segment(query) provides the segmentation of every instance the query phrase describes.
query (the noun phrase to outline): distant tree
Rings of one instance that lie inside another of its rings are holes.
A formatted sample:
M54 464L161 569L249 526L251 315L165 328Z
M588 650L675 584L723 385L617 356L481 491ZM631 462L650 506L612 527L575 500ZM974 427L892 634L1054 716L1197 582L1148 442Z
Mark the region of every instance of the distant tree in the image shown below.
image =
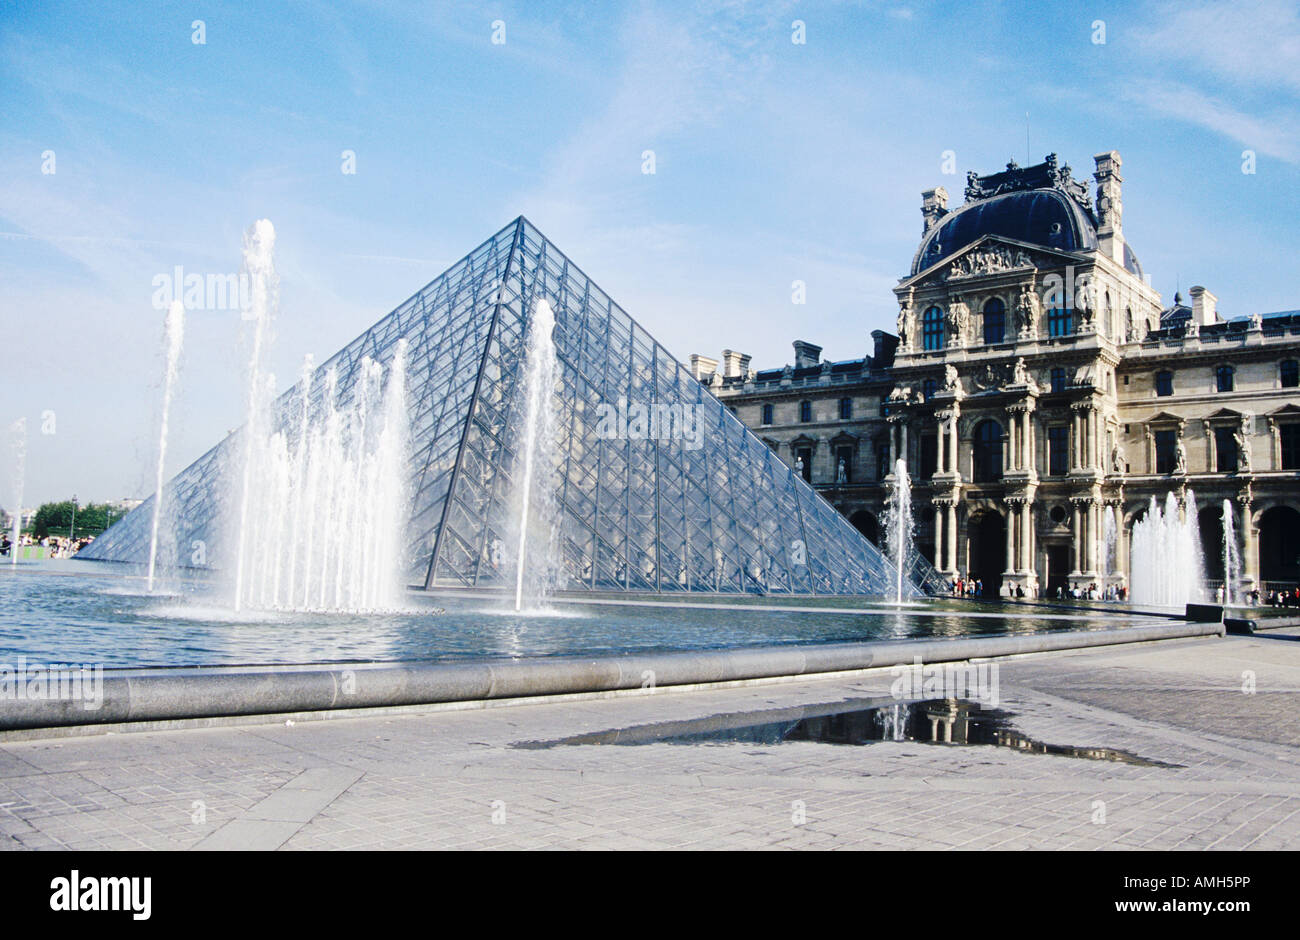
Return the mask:
M68 536L73 520L72 500L63 501L45 503L39 506L33 518L29 531L37 539L44 538L52 534L62 536ZM97 534L105 530L111 508L108 504L92 504L78 505L76 512L76 532L85 535Z

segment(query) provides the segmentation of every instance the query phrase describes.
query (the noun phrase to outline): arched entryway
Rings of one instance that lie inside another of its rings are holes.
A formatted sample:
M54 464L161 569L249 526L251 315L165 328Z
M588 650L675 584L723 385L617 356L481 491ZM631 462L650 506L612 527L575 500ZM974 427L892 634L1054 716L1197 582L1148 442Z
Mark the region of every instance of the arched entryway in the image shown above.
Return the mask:
M1290 507L1280 506L1266 510L1260 517L1259 532L1259 569L1261 580L1268 582L1300 582L1300 513Z
M999 597L1005 560L1005 523L1002 515L994 511L985 511L971 518L968 527L968 577L983 582L983 597Z
M864 510L858 510L850 515L849 520L852 525L870 541L874 544L879 545L880 530L878 520L871 512Z

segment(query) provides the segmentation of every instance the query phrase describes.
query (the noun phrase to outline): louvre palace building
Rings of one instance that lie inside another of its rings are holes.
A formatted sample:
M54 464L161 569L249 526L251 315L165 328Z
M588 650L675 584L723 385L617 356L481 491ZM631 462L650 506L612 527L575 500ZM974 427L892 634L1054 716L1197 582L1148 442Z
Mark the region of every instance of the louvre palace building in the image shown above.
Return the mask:
M877 541L897 459L905 460L911 480L916 544L946 579L980 579L986 594L1056 595L1059 588L1122 586L1128 581L1130 530L1155 498L1163 505L1172 491L1182 513L1197 512L1209 580L1222 582L1223 501L1229 501L1241 558L1242 588L1263 590L1300 583L1300 310L1266 313L1221 312L1212 290L1197 285L1166 306L1124 238L1121 157L1113 151L1096 155L1093 192L1052 154L1041 164L968 177L962 205L953 208L943 187L922 193L923 232L908 272L894 289L898 307L896 335L874 330L870 355L832 362L812 341L794 341L794 363L755 371L747 355L727 349L719 360L692 355L691 371L863 533Z

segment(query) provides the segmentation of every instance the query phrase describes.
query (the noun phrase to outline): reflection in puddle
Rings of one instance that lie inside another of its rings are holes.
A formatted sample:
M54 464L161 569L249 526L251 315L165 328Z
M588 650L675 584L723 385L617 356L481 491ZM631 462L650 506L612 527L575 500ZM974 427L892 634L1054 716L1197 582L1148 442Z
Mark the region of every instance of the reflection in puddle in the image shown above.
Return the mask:
M562 745L638 745L654 743L685 744L743 743L773 745L794 741L847 745L862 745L885 741L902 741L948 745L992 745L1026 752L1117 762L1146 767L1182 767L1141 757L1125 751L1104 747L1081 747L1044 743L1025 736L1011 725L1011 713L962 699L937 699L905 703L876 700L857 700L795 708L717 715L695 720L656 723L547 741L521 742L515 747L540 750Z

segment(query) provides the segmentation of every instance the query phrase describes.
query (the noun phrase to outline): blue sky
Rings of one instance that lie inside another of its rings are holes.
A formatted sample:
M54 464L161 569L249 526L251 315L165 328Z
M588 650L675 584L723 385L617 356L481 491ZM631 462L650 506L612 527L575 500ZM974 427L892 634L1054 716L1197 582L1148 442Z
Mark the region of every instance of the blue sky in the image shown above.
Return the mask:
M942 183L959 203L966 169L988 172L1053 152L1087 178L1095 152L1117 148L1124 158L1125 234L1166 301L1178 284L1209 286L1226 316L1300 307L1295 247L1300 237L1300 19L1296 3L851 3L847 2L415 3L23 3L6 0L0 21L0 419L29 418L26 504L78 494L82 501L145 494L156 443L162 314L152 306L152 279L178 265L201 274L238 271L241 232L258 217L275 223L282 297L272 364L287 386L305 352L326 357L515 216L525 214L678 356L740 348L761 368L790 361L792 339L815 341L837 360L866 354L872 328L894 329L893 283L906 272L920 234L919 191ZM190 313L168 473L188 463L242 420L239 315L225 310ZM9 460L0 460L0 505L10 501ZM807 305L791 305L792 280L807 282ZM641 173L642 151L655 150L656 174ZM342 151L356 152L356 174L341 173ZM791 43L793 20L806 23L806 44ZM1245 149L1257 153L1257 172L1241 173ZM946 150L956 152L956 175L940 172ZM44 413L55 413L55 434L38 433ZM206 44L193 44L193 20L204 20ZM505 43L492 43L493 21L505 21ZM42 173L45 151L55 152L55 173Z

